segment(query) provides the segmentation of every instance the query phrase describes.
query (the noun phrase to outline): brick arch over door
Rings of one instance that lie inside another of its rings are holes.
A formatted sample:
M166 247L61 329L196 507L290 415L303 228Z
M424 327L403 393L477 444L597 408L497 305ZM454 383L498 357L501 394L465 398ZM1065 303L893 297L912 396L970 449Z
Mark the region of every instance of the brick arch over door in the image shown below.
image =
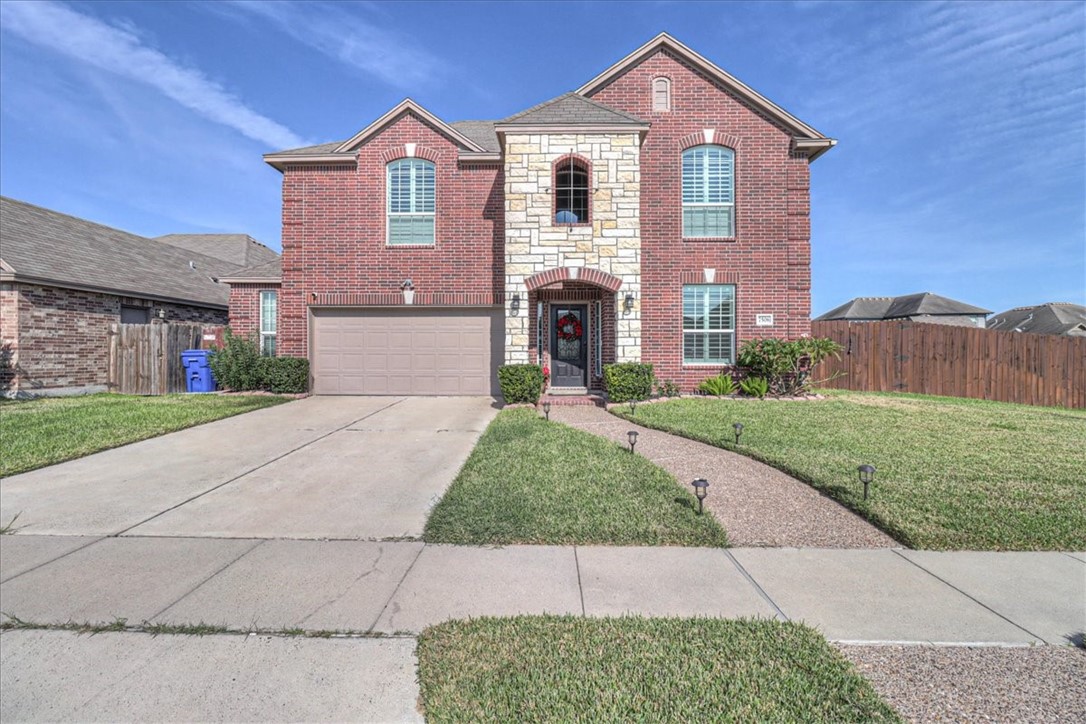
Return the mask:
M598 269L573 267L562 267L547 270L531 275L524 280L528 290L532 291L548 285L567 280L578 281L595 285L611 292L616 292L623 286L620 278Z

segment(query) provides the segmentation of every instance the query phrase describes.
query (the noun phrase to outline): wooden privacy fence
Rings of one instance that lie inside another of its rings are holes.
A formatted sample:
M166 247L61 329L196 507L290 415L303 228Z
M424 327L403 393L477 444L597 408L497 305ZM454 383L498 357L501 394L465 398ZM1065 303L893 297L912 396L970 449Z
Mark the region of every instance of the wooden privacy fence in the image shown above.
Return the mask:
M178 323L128 324L113 323L111 327L109 339L109 386L111 391L125 394L154 395L186 391L185 372L181 362L181 352L188 349L208 348L204 341L205 335L214 335L221 340L222 326Z
M1022 333L904 321L853 323L846 321L812 322L812 336L831 338L843 347L840 360L828 359L820 365L815 376L820 379L839 375L820 387L861 391L891 391L974 398L1037 405L1086 408L1086 338Z

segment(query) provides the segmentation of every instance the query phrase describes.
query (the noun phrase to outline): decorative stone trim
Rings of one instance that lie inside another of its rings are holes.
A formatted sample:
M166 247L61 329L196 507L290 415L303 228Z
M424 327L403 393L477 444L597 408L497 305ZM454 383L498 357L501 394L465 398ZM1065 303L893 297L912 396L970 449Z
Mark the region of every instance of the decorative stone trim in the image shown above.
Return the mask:
M736 150L740 148L742 141L740 137L711 129L705 129L690 134L681 138L679 143L681 151L696 146L710 144L721 145ZM711 135L707 132L711 130Z
M404 158L418 158L437 163L439 159L439 153L434 149L416 144L411 143L393 147L383 152L381 155L382 162L387 165L390 162Z
M713 283L716 284L738 284L740 281L740 275L737 271L717 269ZM680 284L706 284L704 270L700 271L685 271L680 273Z
M407 306L402 291L391 291L389 292L352 293L311 293L309 302L310 306ZM504 294L494 293L416 292L411 306L495 306L504 303Z
M545 286L567 280L574 280L591 284L601 287L613 293L618 291L622 285L622 279L598 269L590 268L576 268L576 273L567 267L551 269L531 275L523 281L530 292Z

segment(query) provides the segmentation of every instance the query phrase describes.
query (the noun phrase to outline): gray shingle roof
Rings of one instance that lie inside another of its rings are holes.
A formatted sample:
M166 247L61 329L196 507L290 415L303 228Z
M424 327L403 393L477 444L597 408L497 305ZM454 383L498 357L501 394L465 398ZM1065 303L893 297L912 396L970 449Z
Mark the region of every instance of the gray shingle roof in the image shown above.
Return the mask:
M278 259L278 253L246 234L171 234L155 237L155 240L205 255L220 259L230 264L240 267L251 267Z
M275 155L299 155L322 154L328 154L332 153L345 142L343 141L333 142L310 146L284 150L275 152Z
M501 120L501 124L531 125L648 125L648 123L630 114L617 110L573 92L569 92Z
M129 296L147 296L226 308L230 288L212 280L238 268L225 261L6 197L0 197L0 260L13 271L15 279L25 278L63 286L89 287Z
M856 298L817 317L814 321L847 320L871 320L898 319L921 315L989 315L989 310L967 304L928 292L894 297L862 297Z
M494 128L495 121L469 121L452 122L448 124L475 143L489 151L500 152L501 148L497 135Z
M239 281L244 280L281 280L282 274L282 265L280 257L265 263L235 271L223 277L228 283L235 280Z
M992 329L1044 334L1086 336L1086 306L1069 303L1060 303L1052 302L1039 305L1015 308L995 315L988 321L987 328Z

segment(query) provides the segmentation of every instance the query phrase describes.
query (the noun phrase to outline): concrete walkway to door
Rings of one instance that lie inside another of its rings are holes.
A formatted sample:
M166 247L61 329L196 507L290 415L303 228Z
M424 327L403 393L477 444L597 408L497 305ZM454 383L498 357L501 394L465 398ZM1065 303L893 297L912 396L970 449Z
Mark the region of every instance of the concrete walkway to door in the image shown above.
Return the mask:
M432 505L438 501L498 409L491 398L312 397L203 425L0 480L0 520L8 521L18 514L18 530L25 534L111 536L119 535L376 540L420 536Z

